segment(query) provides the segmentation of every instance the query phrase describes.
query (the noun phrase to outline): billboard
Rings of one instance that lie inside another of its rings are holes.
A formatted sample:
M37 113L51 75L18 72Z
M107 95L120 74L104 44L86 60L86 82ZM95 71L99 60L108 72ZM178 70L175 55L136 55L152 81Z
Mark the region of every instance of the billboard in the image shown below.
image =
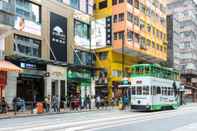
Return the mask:
M29 33L31 33L35 35L41 36L41 7L38 5L28 1L24 1L21 5L21 2L20 4L16 3L17 4L16 9L16 14L14 24L15 29ZM27 9L22 6L28 6L28 9ZM30 14L25 14L24 12L28 12Z
M91 40L92 47L93 49L96 48L101 48L106 46L106 23L105 19L100 19L92 22L91 35L92 39Z
M107 45L111 45L112 41L112 24L111 17L107 18L105 18L93 21L92 23L91 34L91 45L93 49L100 48L102 48L106 46Z
M50 49L50 59L52 60L64 62L67 62L67 18L56 14L54 13L50 13Z
M28 20L25 20L25 18L18 16L17 15L15 19L15 23L14 25L15 29L20 30L18 31L23 31L29 33L31 33L35 35L41 36L41 25Z

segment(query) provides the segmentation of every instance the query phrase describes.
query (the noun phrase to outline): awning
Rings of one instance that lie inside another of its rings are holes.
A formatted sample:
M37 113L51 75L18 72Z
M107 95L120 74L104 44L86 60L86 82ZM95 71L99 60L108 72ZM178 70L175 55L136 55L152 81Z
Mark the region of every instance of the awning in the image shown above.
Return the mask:
M22 70L22 69L13 64L9 62L4 60L0 60L0 71L6 71L17 72L21 72Z

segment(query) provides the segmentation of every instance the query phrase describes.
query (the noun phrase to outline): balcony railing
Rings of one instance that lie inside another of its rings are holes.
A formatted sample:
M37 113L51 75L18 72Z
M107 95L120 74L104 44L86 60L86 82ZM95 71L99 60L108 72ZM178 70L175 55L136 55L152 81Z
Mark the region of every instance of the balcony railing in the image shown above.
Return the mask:
M7 2L4 0L0 0L0 12L2 12L6 13L10 15L15 15L15 0L8 0L8 2Z

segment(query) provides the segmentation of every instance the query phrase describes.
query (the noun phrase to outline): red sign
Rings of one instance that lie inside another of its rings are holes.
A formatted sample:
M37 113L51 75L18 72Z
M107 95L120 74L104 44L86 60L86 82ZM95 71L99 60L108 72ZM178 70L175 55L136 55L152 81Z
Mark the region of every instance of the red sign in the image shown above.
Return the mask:
M7 84L7 72L0 71L0 85L4 85L3 86Z

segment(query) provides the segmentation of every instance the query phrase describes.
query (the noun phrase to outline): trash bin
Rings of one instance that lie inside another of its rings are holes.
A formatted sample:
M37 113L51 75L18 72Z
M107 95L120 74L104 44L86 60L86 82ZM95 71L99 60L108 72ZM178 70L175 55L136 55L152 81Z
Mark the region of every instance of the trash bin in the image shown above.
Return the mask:
M36 107L37 114L38 113L43 113L44 111L43 103L39 102L37 102Z

